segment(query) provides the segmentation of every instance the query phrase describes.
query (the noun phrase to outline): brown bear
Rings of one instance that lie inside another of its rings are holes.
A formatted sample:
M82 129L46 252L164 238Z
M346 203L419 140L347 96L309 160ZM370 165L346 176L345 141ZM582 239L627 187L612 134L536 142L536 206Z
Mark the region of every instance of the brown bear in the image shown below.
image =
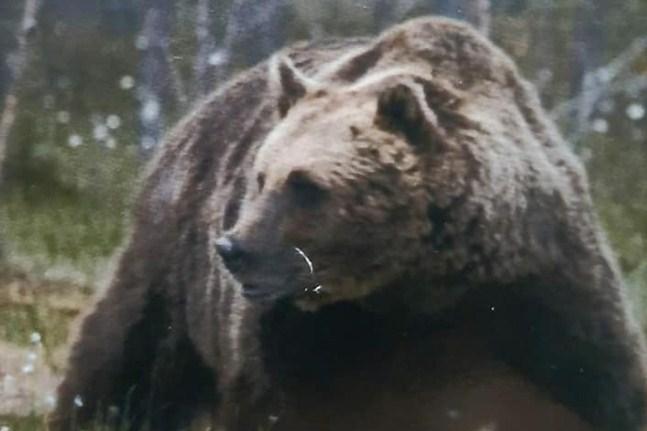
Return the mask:
M294 45L241 75L211 96L173 130L146 178L135 211L134 227L105 296L85 320L49 423L52 429L69 430L92 421L127 429L180 430L196 424L229 431L272 430L436 431L517 430L640 430L646 425L646 374L644 342L631 314L619 272L594 214L584 171L538 103L534 90L520 77L510 58L466 25L442 18L419 18L394 27L377 38Z

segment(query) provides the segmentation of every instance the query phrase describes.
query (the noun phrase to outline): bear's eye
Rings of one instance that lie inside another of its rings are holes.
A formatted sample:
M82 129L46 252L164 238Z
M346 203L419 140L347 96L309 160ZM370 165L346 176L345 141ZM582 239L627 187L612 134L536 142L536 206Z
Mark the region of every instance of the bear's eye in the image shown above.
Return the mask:
M318 206L327 195L327 191L306 173L302 171L293 171L288 175L287 184L295 203L300 207L305 208L312 208Z
M259 173L256 178L258 190L260 193L263 189L265 184L265 174L261 173Z

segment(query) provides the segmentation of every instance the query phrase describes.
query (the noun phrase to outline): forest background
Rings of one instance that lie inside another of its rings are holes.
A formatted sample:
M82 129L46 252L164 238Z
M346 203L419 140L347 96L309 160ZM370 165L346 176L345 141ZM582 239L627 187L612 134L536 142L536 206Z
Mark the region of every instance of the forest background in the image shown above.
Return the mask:
M54 401L53 389L64 361L70 324L109 272L111 257L126 234L138 176L159 145L165 131L198 101L237 71L254 64L286 44L301 39L370 35L407 18L433 13L468 20L505 49L518 63L526 77L535 83L546 107L588 168L595 202L625 274L636 309L642 314L647 308L647 0L137 0L0 0L0 431L40 429L40 416Z

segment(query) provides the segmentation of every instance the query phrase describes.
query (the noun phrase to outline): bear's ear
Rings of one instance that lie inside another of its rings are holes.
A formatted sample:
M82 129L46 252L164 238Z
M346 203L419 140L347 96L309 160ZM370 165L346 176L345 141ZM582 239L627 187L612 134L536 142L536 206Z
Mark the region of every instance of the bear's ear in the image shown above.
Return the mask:
M276 92L277 96L278 110L281 117L285 116L290 108L300 99L313 90L315 86L314 82L297 69L289 58L281 56L277 56L273 61L271 75L272 85Z
M423 87L416 83L400 83L383 91L379 94L375 122L378 127L402 133L410 144L423 148L427 148L431 145L442 149L446 140L445 131L440 127L437 115L429 108Z

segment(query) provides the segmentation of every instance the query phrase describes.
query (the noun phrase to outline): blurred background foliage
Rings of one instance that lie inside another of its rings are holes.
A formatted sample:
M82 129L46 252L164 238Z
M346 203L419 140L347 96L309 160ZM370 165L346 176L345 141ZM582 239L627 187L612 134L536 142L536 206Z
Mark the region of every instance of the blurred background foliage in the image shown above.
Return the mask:
M647 224L647 1L635 0L316 0L0 0L0 161L0 246L0 338L26 343L35 325L44 332L62 318L55 313L2 307L2 289L24 279L35 286L63 283L91 290L107 271L109 259L124 237L138 177L167 128L209 92L237 71L258 62L286 43L298 40L373 34L405 18L434 13L474 22L517 61L525 76L536 84L545 104L588 167L595 201L640 310L647 306Z

